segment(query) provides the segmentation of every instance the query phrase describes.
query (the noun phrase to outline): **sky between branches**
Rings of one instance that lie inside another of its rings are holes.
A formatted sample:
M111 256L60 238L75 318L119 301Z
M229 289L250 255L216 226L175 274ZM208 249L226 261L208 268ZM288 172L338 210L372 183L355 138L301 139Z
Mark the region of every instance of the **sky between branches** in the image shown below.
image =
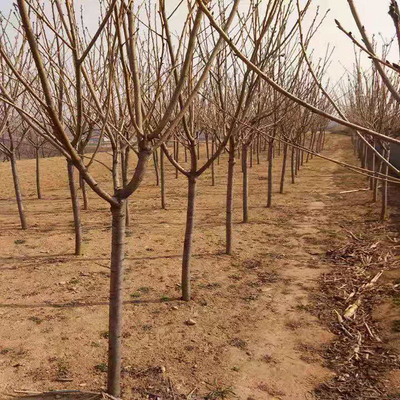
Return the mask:
M338 19L346 30L353 32L358 39L360 37L352 17L346 0L313 0L313 5L309 14L309 20L314 14L318 5L322 16L329 9L331 9L323 25L318 33L314 38L311 47L315 49L314 60L325 55L326 46L330 44L335 47L335 51L331 65L328 71L328 75L332 78L332 83L337 80L342 76L346 69L351 72L354 59L353 45L347 37L337 29L335 24L334 19ZM387 42L394 35L394 28L391 20L388 14L389 4L389 0L355 0L362 21L368 32L370 37L374 34L379 38L381 35ZM98 0L74 0L78 7L83 6L85 18L89 28L95 28L98 22ZM0 0L0 11L7 15L12 8L14 0ZM174 24L179 25L184 18L186 9L182 9L177 11L171 23L172 28ZM400 58L394 46L394 48L388 61L399 63ZM167 6L173 9L179 4L180 0L166 0ZM365 57L364 64L366 68L370 66L370 62ZM248 1L242 0L242 7L246 8ZM305 4L307 0L301 0L301 5Z

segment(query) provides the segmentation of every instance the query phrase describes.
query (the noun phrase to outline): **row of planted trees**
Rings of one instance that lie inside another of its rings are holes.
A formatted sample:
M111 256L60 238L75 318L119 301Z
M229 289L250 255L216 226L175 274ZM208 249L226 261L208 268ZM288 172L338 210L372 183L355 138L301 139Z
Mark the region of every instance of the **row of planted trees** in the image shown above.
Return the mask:
M233 251L235 178L240 171L243 182L242 214L244 223L249 221L248 166L259 161L262 150L268 153L268 195L264 206L271 207L273 202L273 166L277 156L281 156L280 193L284 192L287 179L294 183L300 167L323 150L327 123L331 119L357 130L359 136L394 142L399 141L381 134L381 127L365 125L351 115L354 101L338 106L323 83L330 57L313 63L308 54L311 39L317 34L322 18L315 14L305 30L303 26L311 1L301 7L299 2L279 0L261 2L252 0L244 5L238 0L230 2L197 0L173 6L164 0L143 3L141 7L131 0L107 0L99 4L99 26L89 33L73 1L52 0L43 4L38 1L17 0L17 15L3 16L1 21L0 48L1 138L8 136L9 143L0 140L0 150L10 158L23 230L27 227L18 180L15 150L21 143L39 150L44 143L52 146L65 157L72 203L75 231L75 254L80 256L82 239L81 208L89 209L88 187L110 205L112 219L109 330L108 394L120 396L125 229L130 223L129 200L140 186L148 168L149 160L153 159L160 190L161 208L167 208L165 163L169 162L187 181L187 212L182 263L182 299L190 301L190 268L195 219L197 181L211 168L211 186L216 182L215 165L225 153L227 159L226 222L226 254ZM109 172L113 187L111 192L93 176L93 163L101 163ZM109 144L111 158L108 164L99 159L99 153L105 141ZM368 175L365 165L348 167ZM369 174L375 180L381 179L381 173L374 171ZM82 193L83 207L79 203L79 189ZM186 19L177 23L177 13ZM206 154L199 157L202 143ZM79 173L79 188L74 175Z

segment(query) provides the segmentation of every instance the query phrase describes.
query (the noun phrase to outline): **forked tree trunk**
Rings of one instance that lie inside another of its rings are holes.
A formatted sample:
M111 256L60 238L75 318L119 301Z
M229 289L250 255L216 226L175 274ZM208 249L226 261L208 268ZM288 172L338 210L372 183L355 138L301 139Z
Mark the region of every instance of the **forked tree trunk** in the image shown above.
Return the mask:
M274 141L270 140L268 151L268 187L267 202L267 206L269 209L272 205L272 197L273 181L272 183L273 177L273 157Z
M75 168L72 162L68 160L67 163L68 175L70 192L73 211L74 222L75 240L75 255L81 255L82 235L82 229L79 203L77 190L74 178L74 172Z
M161 208L165 210L166 208L165 189L165 174L164 157L164 153L160 146L160 180L161 200Z
M227 191L226 214L226 254L230 255L232 253L233 229L232 222L233 224L233 203L234 181L234 177L235 155L235 146L234 139L230 137L229 144L229 151L228 172Z
M108 375L107 380L108 394L118 398L120 397L121 371L122 324L124 284L124 269L125 247L125 229L126 217L125 212L126 208L125 201L121 201L118 207L111 207L112 217L112 237L110 287L109 312L109 338L108 361Z
M120 186L120 174L119 176L120 170L120 149L118 148L113 151L113 161L112 170L113 184L114 190L118 190Z
M195 212L196 190L196 177L190 176L188 179L188 201L187 210L186 227L184 243L182 266L182 299L185 301L190 301L191 297L191 269L190 271L194 225Z
M283 153L282 170L281 174L280 189L280 193L283 194L284 192L284 186L286 169L287 159L288 148L288 144L286 143L284 144Z
M243 222L246 223L248 222L248 148L246 144L245 143L242 147L242 168L243 188L242 197L243 207Z
M22 197L19 180L16 161L16 155L14 150L12 150L10 154L10 157L12 173L13 179L16 198L19 213L21 225L21 229L26 230L27 228L27 223L23 204Z
M37 195L38 199L42 199L41 186L41 180L40 161L40 148L36 148L36 181Z

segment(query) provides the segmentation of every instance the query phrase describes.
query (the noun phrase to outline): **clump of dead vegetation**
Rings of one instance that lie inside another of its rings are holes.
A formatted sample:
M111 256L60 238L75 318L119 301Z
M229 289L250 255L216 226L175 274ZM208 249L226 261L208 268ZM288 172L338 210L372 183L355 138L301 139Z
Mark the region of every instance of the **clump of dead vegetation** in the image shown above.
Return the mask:
M315 391L317 399L392 399L399 398L390 393L385 376L389 371L400 368L399 356L386 344L386 332L380 328L373 318L374 307L391 296L394 289L393 283L384 281L383 277L386 271L398 268L398 261L393 252L393 240L386 236L381 235L381 241L372 241L348 232L351 241L339 247L328 251L326 257L335 266L330 272L322 276L319 292L316 299L314 311L321 320L325 322L337 337L323 352L326 366L335 371L336 375L331 381L320 385Z

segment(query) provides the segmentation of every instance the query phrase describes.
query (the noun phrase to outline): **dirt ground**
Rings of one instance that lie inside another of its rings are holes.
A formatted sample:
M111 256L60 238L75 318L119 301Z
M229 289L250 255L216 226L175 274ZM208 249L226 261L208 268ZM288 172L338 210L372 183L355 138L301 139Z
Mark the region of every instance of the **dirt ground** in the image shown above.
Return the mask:
M123 364L123 399L157 398L156 394L184 394L189 399L237 398L246 400L315 399L314 390L322 384L337 379L337 372L327 366L322 351L338 337L309 309L323 276L329 272L333 263L324 254L349 239L343 227L361 227L362 221L379 216L379 206L370 204L371 193L366 192L339 194L343 191L366 186L365 178L355 175L332 163L315 158L301 168L295 185L287 181L284 195L278 193L280 158L276 159L273 204L271 209L266 208L267 166L264 153L260 164L250 169L250 223L241 224L241 174L236 177L234 254L224 255L224 236L226 160L223 156L217 168L217 184L212 188L209 172L199 181L193 261L193 301L186 303L179 300L180 269L184 230L186 197L186 181L181 175L177 180L171 166L167 172L167 210L161 210L159 192L152 169L130 203L132 221L127 237ZM68 192L65 161L59 158L43 159L43 200L36 200L33 160L20 161L19 168L29 226L27 231L20 230L8 162L0 164L0 272L0 395L57 390L98 391L105 387L107 358L108 292L110 241L110 215L107 204L90 192L90 210L83 212L84 256L73 256L72 212ZM325 154L336 159L355 162L349 137L333 134L328 141ZM99 164L94 167L95 176L110 186L108 171ZM395 373L390 382L394 390L400 380ZM189 318L197 322L192 327L185 323Z

